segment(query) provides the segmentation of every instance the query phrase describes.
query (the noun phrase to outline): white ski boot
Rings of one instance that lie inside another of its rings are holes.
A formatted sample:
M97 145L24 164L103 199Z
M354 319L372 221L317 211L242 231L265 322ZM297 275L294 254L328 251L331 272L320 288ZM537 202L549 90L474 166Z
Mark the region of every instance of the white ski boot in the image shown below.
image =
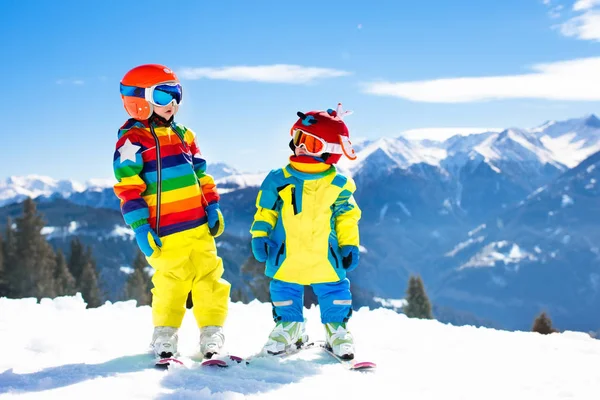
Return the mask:
M151 346L157 358L168 358L178 356L177 348L178 340L178 328L172 327L159 326L154 328Z
M343 359L350 360L354 358L354 347L353 336L346 328L346 323L324 323L326 334L326 345L334 354Z
M298 348L304 343L308 342L308 337L305 332L305 322L286 321L288 322L277 322L270 334L267 342L264 346L262 352L273 355L282 354Z
M207 326L200 328L200 352L205 358L210 359L214 355L220 353L223 346L225 338L224 337L223 328L220 326Z

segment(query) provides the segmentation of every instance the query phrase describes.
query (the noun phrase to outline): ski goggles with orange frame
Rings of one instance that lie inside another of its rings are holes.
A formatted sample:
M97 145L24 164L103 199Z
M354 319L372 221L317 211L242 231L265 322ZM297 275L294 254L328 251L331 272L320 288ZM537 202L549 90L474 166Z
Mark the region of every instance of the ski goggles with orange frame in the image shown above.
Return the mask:
M121 94L124 96L136 97L143 98L150 103L156 106L164 107L174 102L178 105L182 102L182 86L178 83L162 83L160 84L154 85L148 88L142 88L134 86L128 86L121 84L120 89Z
M303 148L309 155L318 156L324 153L343 154L347 157L352 160L356 159L356 155L349 140L346 136L339 135L340 140L340 144L330 143L326 142L324 139L300 129L296 129L292 131L293 141L294 146Z

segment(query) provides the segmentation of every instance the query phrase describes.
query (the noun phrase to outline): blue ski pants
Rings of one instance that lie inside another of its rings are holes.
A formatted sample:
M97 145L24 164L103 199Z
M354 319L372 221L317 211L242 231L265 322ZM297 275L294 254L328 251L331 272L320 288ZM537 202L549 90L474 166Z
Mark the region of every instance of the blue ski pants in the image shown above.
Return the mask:
M352 311L352 296L350 290L350 282L347 278L336 282L312 284L313 290L318 299L321 316L321 321L323 324L333 322L346 322L350 318ZM296 284L273 279L270 284L270 293L273 306L273 315L275 321L295 321L300 322L304 321L303 312L304 285Z

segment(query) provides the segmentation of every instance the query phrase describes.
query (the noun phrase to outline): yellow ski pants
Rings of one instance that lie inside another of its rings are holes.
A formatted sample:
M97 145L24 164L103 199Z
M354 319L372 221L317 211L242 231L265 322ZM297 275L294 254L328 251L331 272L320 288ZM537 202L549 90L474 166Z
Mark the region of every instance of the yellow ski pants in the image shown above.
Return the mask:
M154 287L152 291L152 313L154 326L163 326L180 327L186 310L186 302L189 292L192 291L193 311L198 326L223 326L228 312L230 289L230 283L221 278L224 271L222 259L218 256L214 238L209 233L207 223L195 228L161 237L162 247L151 256L146 259L155 270L152 280Z

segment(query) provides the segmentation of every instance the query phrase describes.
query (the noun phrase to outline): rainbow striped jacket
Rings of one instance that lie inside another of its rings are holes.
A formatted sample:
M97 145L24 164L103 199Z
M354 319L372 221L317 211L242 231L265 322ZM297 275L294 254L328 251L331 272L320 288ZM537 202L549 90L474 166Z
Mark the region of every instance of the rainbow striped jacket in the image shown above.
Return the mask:
M120 200L121 209L125 222L134 229L148 222L160 237L197 227L207 222L205 206L219 201L219 195L212 176L206 174L206 162L202 157L196 142L194 132L179 124L173 123L166 126L159 126L149 121L139 121L130 118L119 130L113 161L114 174L118 182L114 185L114 192Z

